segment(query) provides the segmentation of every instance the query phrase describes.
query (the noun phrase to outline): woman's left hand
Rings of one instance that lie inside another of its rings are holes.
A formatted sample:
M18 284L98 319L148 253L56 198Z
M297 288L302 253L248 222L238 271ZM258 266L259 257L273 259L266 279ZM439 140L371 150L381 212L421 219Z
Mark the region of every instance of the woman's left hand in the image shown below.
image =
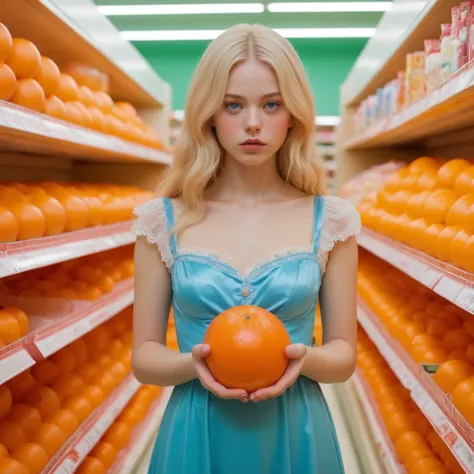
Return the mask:
M291 386L292 386L301 373L307 352L307 347L302 344L295 344L285 347L285 353L289 361L287 368L282 376L274 385L261 389L259 389L250 394L250 401L257 402L272 398L278 397Z

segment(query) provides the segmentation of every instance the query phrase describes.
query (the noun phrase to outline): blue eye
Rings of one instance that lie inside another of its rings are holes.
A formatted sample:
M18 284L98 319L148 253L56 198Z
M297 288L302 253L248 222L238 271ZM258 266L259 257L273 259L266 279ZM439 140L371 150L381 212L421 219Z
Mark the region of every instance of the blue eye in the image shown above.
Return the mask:
M226 108L230 110L231 111L237 111L241 108L240 104L239 104L235 102L231 102L226 104Z
M281 105L277 102L275 101L271 101L267 103L265 107L270 110L275 110Z

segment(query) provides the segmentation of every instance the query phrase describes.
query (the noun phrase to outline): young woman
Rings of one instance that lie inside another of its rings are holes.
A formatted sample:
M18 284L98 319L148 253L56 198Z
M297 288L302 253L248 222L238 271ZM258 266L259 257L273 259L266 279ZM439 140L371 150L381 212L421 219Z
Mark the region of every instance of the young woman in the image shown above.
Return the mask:
M315 155L313 99L302 64L290 43L273 31L260 25L239 25L231 28L210 44L197 67L188 96L182 133L176 146L172 163L159 187L159 197L136 208L135 304L133 366L136 377L144 383L175 387L162 422L148 473L154 474L341 474L343 467L333 423L318 383L339 383L350 378L356 363L356 296L357 250L354 236L360 229L359 215L348 203L336 197L324 197L323 174ZM252 393L223 387L212 376L205 363L212 348L201 344L210 321L225 309L245 304L261 306L279 317L288 330L292 344L285 349L290 362L284 376L274 385ZM322 310L325 343L320 347L311 347L315 310L318 299ZM172 303L180 353L165 348L166 327Z

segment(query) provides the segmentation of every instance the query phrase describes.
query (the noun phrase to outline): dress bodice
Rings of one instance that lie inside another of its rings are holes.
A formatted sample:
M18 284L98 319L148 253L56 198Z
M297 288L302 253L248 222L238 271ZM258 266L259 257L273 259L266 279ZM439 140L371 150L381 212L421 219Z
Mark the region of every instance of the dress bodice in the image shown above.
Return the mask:
M158 198L136 207L135 213L138 217L134 225L135 234L145 236L149 242L156 244L166 265L171 273L174 315L179 348L183 352L189 352L194 345L202 342L206 329L213 318L224 310L237 305L256 305L271 311L284 323L293 343L299 342L311 345L314 323L315 308L329 254L337 241L344 240L358 232L360 228L360 219L354 208L341 198L314 196L312 243L304 247L285 249L278 253L264 257L243 273L222 258L208 251L187 249L179 250L175 234L169 235L175 221L172 199Z

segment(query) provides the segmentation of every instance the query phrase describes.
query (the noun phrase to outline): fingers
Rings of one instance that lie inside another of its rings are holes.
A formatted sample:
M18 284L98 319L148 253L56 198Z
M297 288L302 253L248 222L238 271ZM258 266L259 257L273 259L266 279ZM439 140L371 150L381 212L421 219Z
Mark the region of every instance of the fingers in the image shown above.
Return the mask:
M297 343L299 344L294 344L290 345L285 348L285 352L286 356L290 359L300 359L304 357L306 355L307 351L307 347L303 344Z
M194 346L192 350L192 357L198 360L202 359L206 357L210 354L210 346L205 344L198 344Z

